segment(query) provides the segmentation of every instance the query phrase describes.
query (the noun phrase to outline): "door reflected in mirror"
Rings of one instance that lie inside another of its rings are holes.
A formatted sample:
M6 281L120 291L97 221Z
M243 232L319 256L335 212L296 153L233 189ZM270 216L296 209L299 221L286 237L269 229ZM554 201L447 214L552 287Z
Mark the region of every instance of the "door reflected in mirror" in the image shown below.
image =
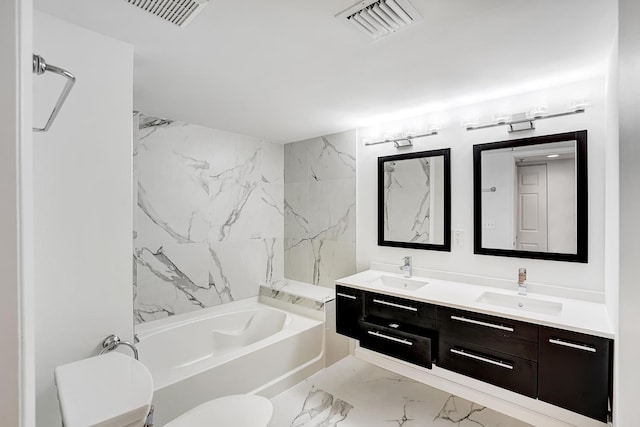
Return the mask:
M378 158L378 244L382 246L391 246L450 251L450 149L416 152Z
M586 131L563 134L484 144L474 146L475 204L475 253L587 262L586 147Z

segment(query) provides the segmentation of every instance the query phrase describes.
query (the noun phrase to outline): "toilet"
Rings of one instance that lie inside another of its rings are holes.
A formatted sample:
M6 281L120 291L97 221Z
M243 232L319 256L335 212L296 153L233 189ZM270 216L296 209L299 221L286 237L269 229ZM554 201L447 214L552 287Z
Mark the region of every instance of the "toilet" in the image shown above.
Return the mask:
M61 414L64 427L143 427L152 404L153 392L153 382L151 374L144 364L133 358L118 352L111 352L106 354L63 365L56 368L54 374ZM253 395L231 395L208 401L186 412L163 427L208 427L213 426L236 427L267 427L274 411L270 401L264 397Z

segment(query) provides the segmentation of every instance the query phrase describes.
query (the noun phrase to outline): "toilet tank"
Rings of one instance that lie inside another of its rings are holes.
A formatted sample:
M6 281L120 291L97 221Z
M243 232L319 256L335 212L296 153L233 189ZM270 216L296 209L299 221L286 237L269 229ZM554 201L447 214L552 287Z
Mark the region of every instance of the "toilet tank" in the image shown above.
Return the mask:
M140 362L129 356L116 352L111 352L106 354L59 366L55 370L54 375L63 424L66 427L139 427L143 426L151 405L153 394L153 381L149 370Z

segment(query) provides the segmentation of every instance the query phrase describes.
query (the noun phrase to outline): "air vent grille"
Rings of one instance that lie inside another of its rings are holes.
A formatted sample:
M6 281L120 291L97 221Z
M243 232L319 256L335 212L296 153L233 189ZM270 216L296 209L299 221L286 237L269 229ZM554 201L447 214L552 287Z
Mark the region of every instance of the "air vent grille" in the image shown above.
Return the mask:
M350 24L374 40L394 33L418 22L422 21L422 16L408 0L378 0L360 2L337 15L338 18L345 19Z
M208 4L208 0L124 0L128 3L163 19L164 20L181 27L185 26Z

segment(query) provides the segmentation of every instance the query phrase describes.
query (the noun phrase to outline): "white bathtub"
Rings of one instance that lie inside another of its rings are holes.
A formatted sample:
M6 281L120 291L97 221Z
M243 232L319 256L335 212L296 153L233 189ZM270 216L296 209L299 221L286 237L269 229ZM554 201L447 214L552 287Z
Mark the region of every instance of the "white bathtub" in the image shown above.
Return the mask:
M225 395L252 392L269 396L299 381L322 367L324 352L324 326L322 322L284 311L258 302L256 297L202 310L173 318L169 318L141 325L136 328L140 341L137 345L141 360L151 371L154 382L155 425L159 427L189 409L208 400Z

